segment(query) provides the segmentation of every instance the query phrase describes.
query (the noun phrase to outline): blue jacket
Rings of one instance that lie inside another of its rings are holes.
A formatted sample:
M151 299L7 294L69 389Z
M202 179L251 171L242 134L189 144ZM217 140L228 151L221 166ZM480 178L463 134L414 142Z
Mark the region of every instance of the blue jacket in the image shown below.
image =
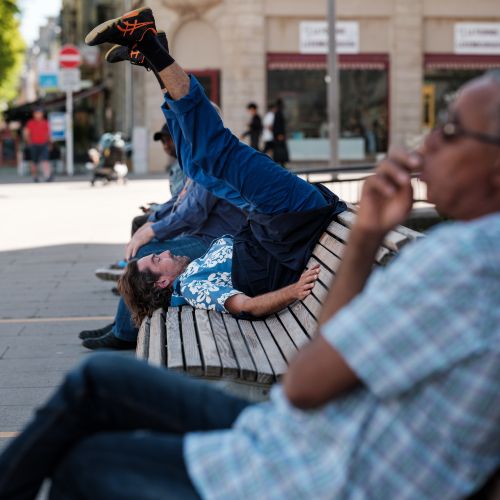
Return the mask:
M227 201L217 197L192 181L185 192L173 197L163 205L161 209L151 215L148 221L153 222L152 228L158 240L162 241L179 238L195 237L205 242L208 247L213 240L226 234L234 235L245 222L249 212L239 208ZM189 178L184 176L184 184Z

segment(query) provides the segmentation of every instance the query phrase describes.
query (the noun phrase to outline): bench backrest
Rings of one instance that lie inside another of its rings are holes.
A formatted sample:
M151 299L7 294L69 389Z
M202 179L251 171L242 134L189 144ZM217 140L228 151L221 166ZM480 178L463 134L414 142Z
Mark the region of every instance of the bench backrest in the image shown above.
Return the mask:
M317 319L345 252L351 226L355 222L357 207L348 203L348 210L338 215L336 221L332 221L316 246L306 268L316 264L320 264L320 275L311 295L302 301L298 301L279 313L258 321L235 320L231 315L184 306L157 310L151 318L145 319L140 329L136 357L148 359L151 364L165 365L170 369L199 377L220 378L232 378L259 384L270 384L281 379L286 371L288 364L299 348L311 340L316 331ZM387 265L401 248L413 239L420 238L421 234L404 227L399 226L388 234L377 253L374 266Z

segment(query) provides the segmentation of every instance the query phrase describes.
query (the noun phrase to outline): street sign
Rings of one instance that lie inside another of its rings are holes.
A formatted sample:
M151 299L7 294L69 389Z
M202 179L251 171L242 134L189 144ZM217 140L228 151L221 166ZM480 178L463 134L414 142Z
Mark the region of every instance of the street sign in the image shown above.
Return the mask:
M37 65L38 79L39 87L44 89L49 92L57 92L58 88L58 60L43 59L38 61Z
M81 73L79 69L61 69L59 72L59 90L66 92L79 92L81 89Z
M48 114L48 118L50 126L51 136L51 141L64 141L66 138L66 114L61 112L52 112Z
M61 68L72 69L78 68L82 61L82 56L77 46L68 44L61 47L59 54L59 64Z

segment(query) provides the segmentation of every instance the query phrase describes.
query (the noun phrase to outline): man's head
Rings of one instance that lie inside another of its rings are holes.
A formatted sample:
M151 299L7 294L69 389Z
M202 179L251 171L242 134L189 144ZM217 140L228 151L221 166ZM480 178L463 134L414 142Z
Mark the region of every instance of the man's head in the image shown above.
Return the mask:
M129 309L132 313L132 318L138 327L145 317L150 316L157 308L169 306L174 282L185 270L190 262L190 258L183 256L175 256L167 251L159 255L154 254L129 262L123 274L118 283L118 289Z
M273 112L275 112L277 108L275 103L268 104L268 108L267 106L268 111Z
M284 109L285 105L283 100L281 99L279 99L277 100L275 105L277 109Z
M175 158L177 158L176 148L170 132L166 123L160 131L155 133L154 136L154 141L161 141L164 151L169 155Z
M33 117L36 121L40 121L43 120L44 116L44 113L43 108L39 107L33 109Z
M447 122L452 125L445 128L441 127L431 132L419 151L423 160L420 178L427 184L427 197L430 202L435 204L438 210L456 219L469 220L500 210L500 146L473 137L467 136L467 132L479 133L492 138L500 138L500 77L488 74L470 82L463 87L454 101L450 104Z
M257 106L254 102L248 104L247 109L250 115L252 116L256 115L257 111Z

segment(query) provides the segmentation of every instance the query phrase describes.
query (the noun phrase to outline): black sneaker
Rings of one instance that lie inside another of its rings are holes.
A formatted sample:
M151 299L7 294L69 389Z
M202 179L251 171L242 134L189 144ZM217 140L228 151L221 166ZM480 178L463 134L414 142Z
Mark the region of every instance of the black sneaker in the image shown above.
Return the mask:
M94 330L86 330L79 333L78 336L81 339L93 339L101 337L105 335L111 331L115 324L115 322L113 322L113 323L102 328Z
M85 39L86 43L91 46L98 45L104 43L113 43L132 48L139 42L140 42L147 31L151 30L156 34L155 20L152 11L149 7L144 7L130 12L118 18L109 20L97 26L89 33Z
M144 67L149 71L151 68L147 60L141 52L119 45L115 45L106 53L105 60L110 63L115 63L125 61L129 61L131 64ZM162 46L168 51L168 41L164 30L157 31L156 37Z
M121 295L118 290L117 287L113 287L111 290L112 293L116 296L121 296Z
M131 350L136 348L136 341L132 342L124 341L118 338L113 335L112 331L103 336L99 338L95 339L87 339L83 340L82 345L87 348L92 350L99 349Z

